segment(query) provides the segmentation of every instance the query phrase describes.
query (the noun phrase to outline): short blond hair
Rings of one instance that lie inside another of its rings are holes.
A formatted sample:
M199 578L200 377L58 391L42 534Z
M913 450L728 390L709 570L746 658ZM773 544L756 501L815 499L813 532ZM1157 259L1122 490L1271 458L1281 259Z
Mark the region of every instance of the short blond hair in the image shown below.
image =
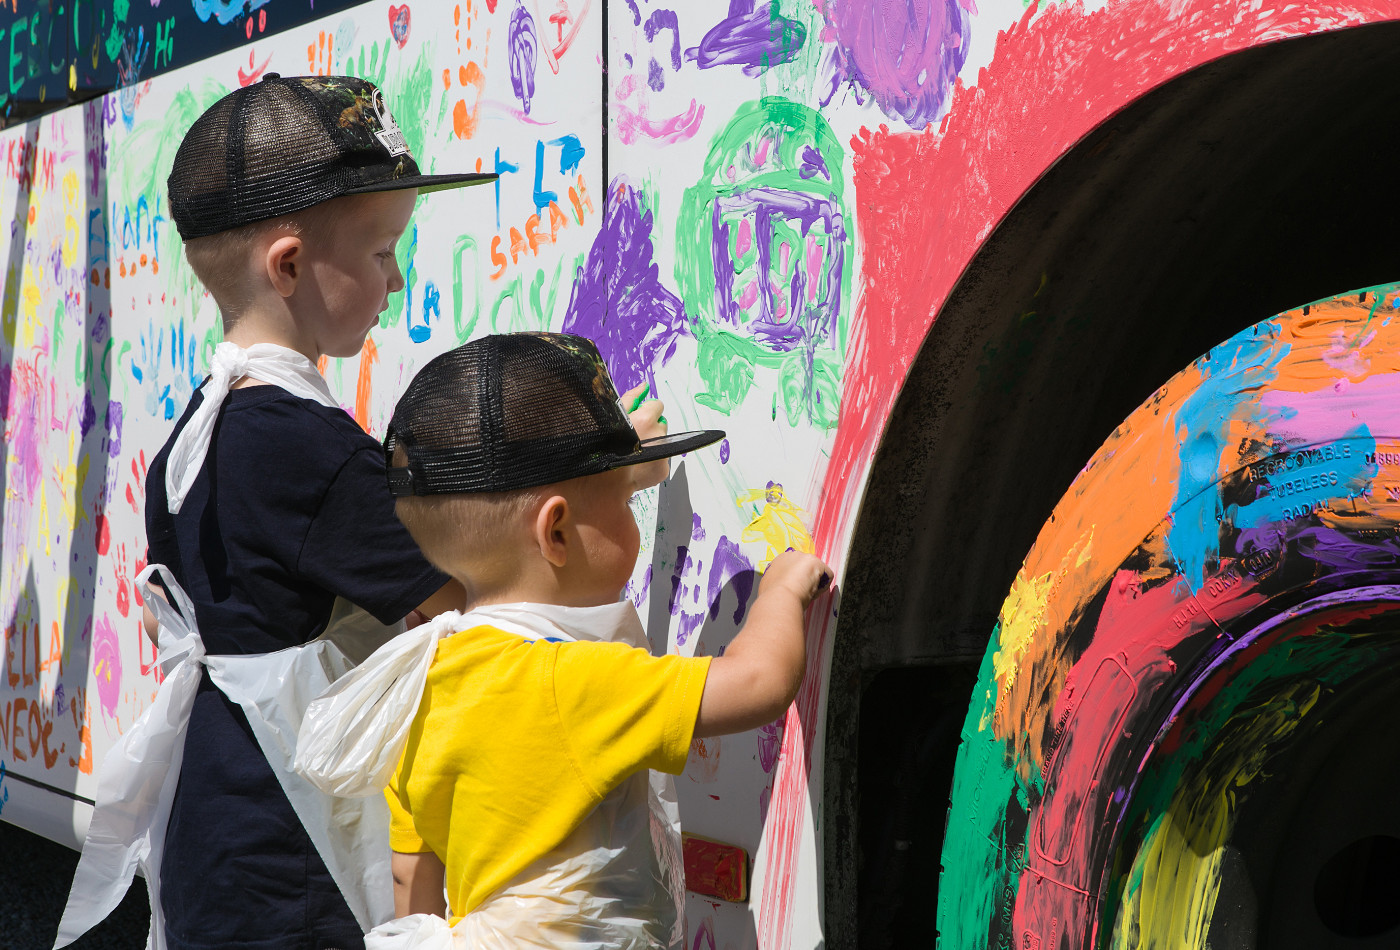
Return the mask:
M517 534L515 529L520 518L548 496L550 486L492 493L457 493L402 497L396 500L396 514L419 546L426 559L441 571L459 579L471 573L470 565L483 559L514 553L508 550Z
M214 298L220 309L225 334L236 324L237 318L252 297L247 277L248 258L254 246L264 235L275 232L319 239L333 224L334 201L329 201L298 211L185 241L184 246L185 257L196 276Z

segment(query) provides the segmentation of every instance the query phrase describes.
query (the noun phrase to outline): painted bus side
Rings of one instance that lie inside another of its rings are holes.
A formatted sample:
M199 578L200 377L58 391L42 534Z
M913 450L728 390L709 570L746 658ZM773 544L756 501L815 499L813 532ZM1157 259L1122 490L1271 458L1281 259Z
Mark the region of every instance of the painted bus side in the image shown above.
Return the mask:
M234 33L224 50L180 66L146 59L144 29L112 21L103 50L123 65L120 89L0 130L0 244L5 258L0 331L0 408L5 416L0 579L0 817L72 844L81 836L100 758L160 686L154 655L139 630L145 468L204 372L220 331L216 310L183 261L162 185L183 129L214 99L264 73L355 73L380 82L412 150L428 170L496 170L498 187L424 197L397 253L407 282L358 356L323 368L342 405L372 434L381 434L395 398L422 362L472 336L514 329L563 329L595 337L621 387L647 380L666 402L671 427L727 429L719 449L680 460L669 483L637 501L645 547L630 589L656 650L715 654L734 636L764 565L787 546L818 551L841 573L879 561L850 559L859 520L899 501L867 490L880 442L911 436L887 427L926 339L976 258L1021 201L1087 135L1176 77L1244 50L1397 17L1384 0L1263 8L1251 3L1149 0L1024 5L1018 0L917 0L913 4L753 2L666 8L657 0L363 4L298 23L277 4L192 3ZM787 717L747 735L697 742L680 788L686 830L746 848L754 862L748 903L689 898L689 946L815 946L824 939L824 881L842 875L826 861L826 737L836 643L864 634L838 616L840 583L810 618L811 673ZM13 15L3 45L12 96L38 47ZM161 38L180 49L180 26Z

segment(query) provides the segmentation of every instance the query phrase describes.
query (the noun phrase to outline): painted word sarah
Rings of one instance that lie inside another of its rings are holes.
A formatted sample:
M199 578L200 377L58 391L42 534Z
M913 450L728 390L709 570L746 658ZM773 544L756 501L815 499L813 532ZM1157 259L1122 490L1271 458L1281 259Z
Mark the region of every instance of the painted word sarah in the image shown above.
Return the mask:
M501 248L503 243L500 235L493 236L490 246L491 263L497 268L490 274L491 280L498 280L505 274L507 267L516 265L522 255L527 253L537 256L541 245L557 242L559 232L568 226L569 220L556 201L550 200L547 207L548 229L542 230L544 223L539 214L531 214L521 229L513 226L509 230L509 261ZM585 219L585 212L592 214L596 211L580 174L567 191L576 224L582 225Z

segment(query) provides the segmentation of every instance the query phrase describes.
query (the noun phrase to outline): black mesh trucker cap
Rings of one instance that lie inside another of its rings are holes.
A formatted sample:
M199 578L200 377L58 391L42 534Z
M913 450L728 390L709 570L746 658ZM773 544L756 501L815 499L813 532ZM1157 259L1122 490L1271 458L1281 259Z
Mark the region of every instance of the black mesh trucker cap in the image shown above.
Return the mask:
M390 493L395 496L506 491L543 485L681 454L723 439L724 431L708 430L673 434L641 442L630 423L596 346L584 337L552 333L515 333L479 338L433 359L416 375L395 408L384 443ZM407 467L395 467L393 456L397 447L405 449Z
M285 77L267 72L260 82L238 89L218 101L194 122L179 146L167 184L172 215L184 241L304 209L344 195L415 188L430 191L494 181L496 174L474 173L423 175L375 84L352 76Z

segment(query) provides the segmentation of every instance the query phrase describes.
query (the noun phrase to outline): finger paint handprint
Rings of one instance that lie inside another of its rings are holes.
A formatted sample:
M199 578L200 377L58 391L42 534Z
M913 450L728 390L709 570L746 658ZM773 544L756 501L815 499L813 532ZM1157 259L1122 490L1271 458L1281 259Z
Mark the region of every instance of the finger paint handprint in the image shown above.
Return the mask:
M484 69L487 63L490 34L489 29L485 31L484 40L474 48L474 28L480 15L473 0L465 0L453 8L454 35L459 58L463 56L464 8L465 12L465 49L470 58L458 66L455 76L456 88L454 92L454 73L449 67L443 67L442 78L445 94L458 96L452 104L453 132L460 139L471 139L475 133L485 81ZM480 64L475 58L480 55Z

